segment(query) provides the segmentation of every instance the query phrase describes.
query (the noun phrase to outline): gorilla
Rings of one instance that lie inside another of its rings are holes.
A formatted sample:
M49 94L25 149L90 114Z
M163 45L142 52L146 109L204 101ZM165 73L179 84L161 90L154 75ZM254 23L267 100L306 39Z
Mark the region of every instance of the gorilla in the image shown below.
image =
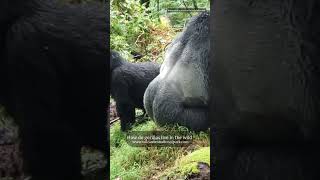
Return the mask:
M160 65L155 63L150 62L140 63L131 63L122 58L117 52L111 50L110 62L111 60L111 96L115 99L116 103L116 108L121 120L121 130L125 131L129 128L128 124L133 124L135 121L135 108L140 108L144 110L143 103L143 96L146 89L148 85L159 73L160 69Z
M210 46L209 31L209 12L204 12L192 18L191 18L183 32L176 37L166 50L164 62L161 66L160 73L148 86L144 95L144 106L148 115L161 125L176 123L196 131L208 129L208 103L209 99L208 90L208 79L209 73L208 62Z
M216 157L216 166L214 178L221 180L258 180L262 179L275 180L314 180L319 179L319 170L316 164L320 159L319 148L320 126L320 1L307 0L303 1L285 0L281 1L233 0L216 0L213 4L213 12L211 24L212 42L212 58L210 91L213 95L210 107L210 117L213 122L215 147L213 153Z
M1 0L0 5L0 54L1 102L19 126L19 133L22 144L22 150L24 162L24 171L32 176L32 180L81 180L81 169L80 148L84 145L90 146L107 153L107 113L109 88L107 85L109 81L106 77L106 71L109 67L109 63L105 63L109 57L108 26L109 21L106 17L107 12L101 3L74 6L70 5L63 6L56 1L48 0Z

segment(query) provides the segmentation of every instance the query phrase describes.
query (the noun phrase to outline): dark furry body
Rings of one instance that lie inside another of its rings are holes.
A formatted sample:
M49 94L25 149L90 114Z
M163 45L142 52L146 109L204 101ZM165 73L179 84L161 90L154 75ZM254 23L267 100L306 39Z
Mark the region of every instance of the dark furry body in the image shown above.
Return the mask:
M257 180L261 179L280 180L286 179L295 180L314 180L319 179L319 168L316 162L320 160L319 150L320 114L320 20L320 5L318 1L295 1L291 0L277 1L235 0L225 0L223 1L215 1L213 5L213 15L211 25L213 41L212 68L212 96L211 116L216 129L214 154L216 155L216 179L227 180Z
M139 108L144 110L143 101L143 96L146 89L149 84L159 73L160 69L160 65L155 63L150 62L140 63L131 63L122 58L118 53L112 51L111 54L112 55L111 59L112 63L114 63L112 71L111 90L111 96L115 99L116 103L117 111L119 114L121 121L121 129L125 131L129 128L129 124L133 124L135 121L135 108Z
M5 0L0 3L1 16L0 21L0 43L1 81L4 85L1 90L2 103L19 125L25 171L31 174L34 180L80 180L81 176L80 149L84 144L107 152L107 112L108 102L109 80L106 75L106 69L108 69L108 33L106 12L102 4L95 4L79 6L63 6L54 1L29 0L25 1L17 0Z

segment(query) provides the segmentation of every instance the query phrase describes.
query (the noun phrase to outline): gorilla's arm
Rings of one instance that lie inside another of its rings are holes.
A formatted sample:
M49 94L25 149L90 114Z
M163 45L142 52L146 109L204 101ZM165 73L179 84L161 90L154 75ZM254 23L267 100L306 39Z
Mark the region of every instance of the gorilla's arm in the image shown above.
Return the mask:
M129 127L131 123L132 125L135 121L135 107L132 100L131 99L128 91L129 89L127 84L123 84L124 82L125 81L121 82L111 84L113 85L112 90L113 88L115 92L113 93L113 97L116 101L116 105L117 113L119 114L121 125L121 129L122 131L126 131Z
M121 120L121 130L124 131L128 130L128 129L135 121L135 108L131 104L124 102L125 103L119 102L118 104L118 101L116 105L117 111Z

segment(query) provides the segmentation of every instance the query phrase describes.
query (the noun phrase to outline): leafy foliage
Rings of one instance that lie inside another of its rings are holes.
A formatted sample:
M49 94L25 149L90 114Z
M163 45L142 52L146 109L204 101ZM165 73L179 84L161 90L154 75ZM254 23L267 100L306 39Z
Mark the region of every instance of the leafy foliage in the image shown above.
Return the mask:
M180 12L176 13L167 13L166 8L191 8L196 7L209 9L209 0L203 0L187 0L181 1L163 0L159 1L159 5L155 0L150 1L150 6L147 8L144 4L140 4L140 1L136 0L111 0L111 37L110 35L111 48L120 52L123 57L127 59L132 60L130 53L135 51L145 56L140 61L152 60L153 61L162 62L165 48L171 41L178 31L181 31L183 26L191 16L195 15L197 12L189 13ZM179 26L179 28L175 28L172 26Z
M152 9L156 9L159 10L159 13L166 16L170 21L172 26L181 27L183 27L186 23L189 18L197 14L199 12L174 12L168 13L166 10L170 8L189 8L200 9L200 8L204 9L209 10L210 5L210 1L208 0L161 0L158 5L157 1L151 1L151 5Z
M130 59L131 55L129 54L132 52L137 52L141 53L145 55L144 59L155 59L160 54L158 49L163 49L166 42L162 43L160 37L166 36L166 34L155 35L160 31L167 32L171 30L167 27L162 25L157 12L152 11L148 10L145 6L140 4L139 1L133 0L128 0L124 2L120 3L114 0L115 1L111 1L111 34L110 38L111 44L111 48L120 52L126 59Z

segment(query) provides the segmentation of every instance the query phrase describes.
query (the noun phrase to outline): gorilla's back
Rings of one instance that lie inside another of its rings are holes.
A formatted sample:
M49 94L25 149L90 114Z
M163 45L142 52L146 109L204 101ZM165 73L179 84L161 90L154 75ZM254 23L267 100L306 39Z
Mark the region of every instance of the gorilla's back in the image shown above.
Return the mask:
M161 124L179 124L187 127L193 130L204 130L208 128L208 114L206 106L209 100L208 90L209 84L208 78L209 74L208 69L209 64L208 62L210 49L209 28L209 12L204 12L192 18L191 18L184 30L178 35L168 47L165 54L164 62L161 67L160 74L149 85L144 95L144 105L147 112L154 120Z

